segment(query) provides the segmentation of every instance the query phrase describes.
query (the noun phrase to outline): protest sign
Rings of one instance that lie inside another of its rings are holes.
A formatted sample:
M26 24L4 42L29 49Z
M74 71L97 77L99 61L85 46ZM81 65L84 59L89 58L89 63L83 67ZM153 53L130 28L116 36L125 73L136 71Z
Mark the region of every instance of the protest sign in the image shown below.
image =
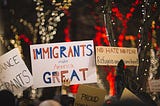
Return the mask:
M139 64L138 56L137 51L137 49L135 48L118 47L112 47L100 46L96 46L96 65L108 65L117 66L118 62L122 59L124 62L126 66L138 66Z
M38 88L42 87L61 86L61 80L64 78L69 78L71 81L71 85L74 84L93 83L97 82L96 69L94 53L94 47L93 42L94 41L91 40L87 41L83 41L67 42L57 43L43 44L31 45L30 47L32 70L34 82L33 87Z
M76 100L75 98L74 106L102 106L104 102L106 93L107 92L103 89L91 86L85 85L79 85L78 91L76 95Z
M129 89L125 88L124 89L120 98L120 101L131 100L138 101L142 103L143 103L141 99L131 92Z
M149 80L149 87L151 92L160 92L160 79L155 79L157 80Z
M13 49L0 57L0 89L7 89L14 93L15 95L21 92L32 85L33 84L33 80L32 76L24 62L21 57L17 48L16 48L14 49Z

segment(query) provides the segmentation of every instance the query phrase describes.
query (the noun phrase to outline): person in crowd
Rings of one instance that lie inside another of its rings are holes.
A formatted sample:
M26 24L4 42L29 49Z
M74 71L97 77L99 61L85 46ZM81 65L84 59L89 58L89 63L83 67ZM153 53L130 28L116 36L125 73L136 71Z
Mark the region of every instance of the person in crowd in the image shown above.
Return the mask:
M59 88L57 87L45 87L47 88L43 88L41 98L40 96L39 100L42 101L50 99L55 99L57 89Z
M1 90L0 93L0 106L16 106L16 99L14 95L11 91L7 90Z
M17 105L15 106L35 106L35 104L33 100L31 99L30 92L31 88L29 88L23 91L23 96L21 96L21 97L17 99Z
M62 83L60 95L55 95L55 91L53 91L53 94L51 91L47 97L48 92L47 94L45 94L45 98L43 95L40 99L40 102L38 106L74 106L74 98L69 96L68 96L70 84L71 81L68 79L64 78L62 81Z
M58 101L54 100L46 100L42 102L38 105L41 106L62 106Z
M33 101L29 99L21 98L22 99L18 101L18 105L16 106L36 106L34 102Z
M74 106L74 97L72 97L68 96L70 84L71 81L68 79L64 78L62 81L61 94L60 99L60 103L61 101L62 106Z
M116 73L115 82L116 86L115 84L116 88L116 93L117 99L120 99L122 93L125 87L125 74L124 69L125 71L125 65L123 60L120 60L117 66Z

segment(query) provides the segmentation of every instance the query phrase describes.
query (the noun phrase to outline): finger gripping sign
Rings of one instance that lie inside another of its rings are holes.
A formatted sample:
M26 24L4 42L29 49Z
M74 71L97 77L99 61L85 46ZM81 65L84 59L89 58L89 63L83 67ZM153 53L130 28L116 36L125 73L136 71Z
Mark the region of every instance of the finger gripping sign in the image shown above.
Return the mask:
M57 86L61 86L62 82L60 81L65 78L69 78L71 81L71 85L74 84L93 83L97 82L96 69L94 53L94 47L92 39L87 41L83 41L65 42L58 43L42 44L30 45L31 60L32 66L33 80L34 78L33 86L36 88L46 87Z
M31 74L21 57L17 48L16 48L14 49L13 49L0 57L0 89L7 89L14 93L15 95L31 86L33 83L33 79Z

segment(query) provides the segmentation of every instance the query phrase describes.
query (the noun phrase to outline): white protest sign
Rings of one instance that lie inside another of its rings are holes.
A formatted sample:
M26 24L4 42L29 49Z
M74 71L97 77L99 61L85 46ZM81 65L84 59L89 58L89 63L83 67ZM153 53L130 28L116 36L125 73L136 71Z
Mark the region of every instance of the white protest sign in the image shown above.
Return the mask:
M96 64L99 65L108 65L117 66L118 62L122 59L124 62L126 66L138 66L139 64L138 56L137 51L137 49L135 48L118 47L114 47L100 46L96 46Z
M15 95L21 92L29 87L33 84L33 78L27 67L21 57L17 48L13 49L0 57L0 89L7 89L14 93Z
M94 53L94 47L93 42L94 41L91 40L87 41L82 41L68 42L56 43L44 44L30 45L31 60L32 66L32 70L34 82L33 87L38 88L42 87L61 86L61 79L65 78L69 78L71 81L71 85L74 84L93 83L97 82L96 69Z
M149 87L151 92L160 92L160 79L156 79L158 80L149 80Z

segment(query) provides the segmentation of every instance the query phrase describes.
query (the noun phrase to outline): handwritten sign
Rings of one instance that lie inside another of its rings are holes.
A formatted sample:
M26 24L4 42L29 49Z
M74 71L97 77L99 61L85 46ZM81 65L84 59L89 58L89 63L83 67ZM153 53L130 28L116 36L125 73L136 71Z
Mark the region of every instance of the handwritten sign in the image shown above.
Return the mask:
M158 80L149 80L149 87L151 92L160 92L160 79L156 79Z
M85 41L65 42L59 43L43 44L31 45L30 48L32 66L32 70L34 82L33 87L38 88L42 87L61 86L61 80L64 78L69 78L71 81L71 85L74 84L93 83L97 82L96 69L94 53L94 47L93 42L94 41L90 40L89 41Z
M91 86L85 85L80 85L78 89L78 91L76 95L76 100L75 98L74 106L102 106L104 102L105 94L106 96L106 91L103 89Z
M32 76L24 62L21 57L17 48L16 48L14 49L13 49L0 57L0 89L7 89L14 93L15 95L21 92L32 85L33 84L33 80Z
M112 47L100 46L96 46L96 64L99 65L108 65L117 66L118 63L122 58L126 66L138 66L139 64L138 56L137 51L137 49L136 48L132 48L118 47Z

